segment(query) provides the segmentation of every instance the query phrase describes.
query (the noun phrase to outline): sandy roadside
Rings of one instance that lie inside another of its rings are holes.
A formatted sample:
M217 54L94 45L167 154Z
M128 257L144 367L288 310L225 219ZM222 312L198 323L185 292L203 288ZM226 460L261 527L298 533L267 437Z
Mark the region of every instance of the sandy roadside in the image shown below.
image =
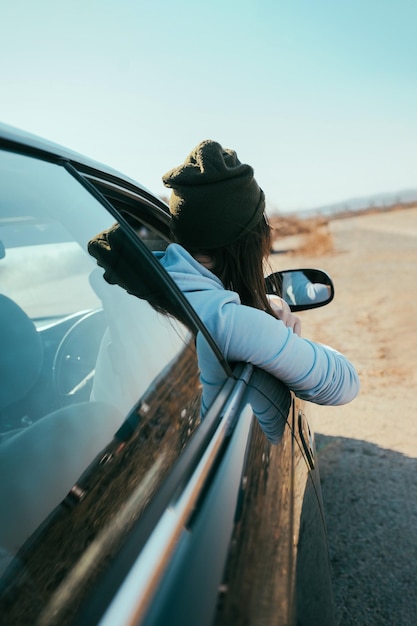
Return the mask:
M352 404L338 408L310 406L318 447L333 569L338 622L339 626L362 625L417 625L417 579L414 565L417 560L417 403L415 392L417 379L417 208L332 221L330 225L335 251L322 257L279 254L272 256L273 268L319 267L329 272L335 283L336 299L327 307L302 313L303 335L331 345L346 354L356 364L361 380L361 394Z

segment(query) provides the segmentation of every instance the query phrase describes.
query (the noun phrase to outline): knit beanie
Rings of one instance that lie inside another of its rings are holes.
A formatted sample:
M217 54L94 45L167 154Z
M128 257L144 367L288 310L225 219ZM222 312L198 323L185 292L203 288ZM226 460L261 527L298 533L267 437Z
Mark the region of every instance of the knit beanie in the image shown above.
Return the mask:
M182 165L172 169L162 177L164 185L172 189L170 201L170 212L172 216L171 229L178 242L192 249L201 250L227 246L254 228L262 218L265 206L264 194L255 180L253 168L249 165L240 162L235 151L223 148L218 142L207 140L201 143L191 152Z

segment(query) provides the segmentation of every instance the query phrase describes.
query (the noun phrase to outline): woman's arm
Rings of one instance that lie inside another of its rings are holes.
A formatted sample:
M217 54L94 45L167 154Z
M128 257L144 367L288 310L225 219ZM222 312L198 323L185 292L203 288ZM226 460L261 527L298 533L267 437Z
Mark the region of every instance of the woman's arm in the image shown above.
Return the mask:
M284 383L300 397L309 401L325 405L338 405L348 403L358 395L360 386L359 378L355 368L345 356L330 347L301 338L281 321L262 311L241 305L228 304L234 309L230 319L226 358L232 361L242 361L249 362L273 375Z

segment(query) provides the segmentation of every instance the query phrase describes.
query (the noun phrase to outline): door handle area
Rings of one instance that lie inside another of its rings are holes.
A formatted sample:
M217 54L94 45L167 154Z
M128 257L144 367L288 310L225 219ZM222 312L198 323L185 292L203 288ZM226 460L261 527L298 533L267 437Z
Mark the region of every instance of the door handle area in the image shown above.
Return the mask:
M298 428L303 448L306 455L309 466L313 470L315 466L314 451L314 446L313 437L306 417L302 410L299 410L298 415Z

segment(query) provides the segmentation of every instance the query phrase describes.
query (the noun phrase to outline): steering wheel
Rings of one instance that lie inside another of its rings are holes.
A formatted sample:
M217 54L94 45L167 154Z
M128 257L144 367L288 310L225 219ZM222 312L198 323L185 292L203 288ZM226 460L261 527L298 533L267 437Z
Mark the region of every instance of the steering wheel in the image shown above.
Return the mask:
M102 309L89 312L82 316L66 333L60 343L54 356L52 374L54 387L58 400L61 405L88 400L90 396L95 370L95 366L101 341L107 326L105 315Z

